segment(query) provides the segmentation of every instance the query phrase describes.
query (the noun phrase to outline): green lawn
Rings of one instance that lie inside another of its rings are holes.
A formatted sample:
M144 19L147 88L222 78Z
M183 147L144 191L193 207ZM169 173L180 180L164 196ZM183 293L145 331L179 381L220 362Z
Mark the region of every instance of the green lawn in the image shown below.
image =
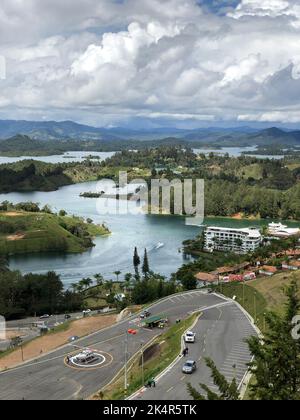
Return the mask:
M62 217L55 215L43 213L38 213L16 212L10 213L0 212L0 223L2 223L0 234L0 255L33 253L59 251L74 253L78 253L83 252L88 249L90 245L85 238L77 236L69 231L76 225L87 230L90 238L100 235L108 234L108 231L101 226L85 223L80 219L68 216Z
M264 315L268 309L267 301L264 296L257 290L253 287L247 284L235 283L230 283L228 284L222 284L217 287L217 291L230 298L236 297L236 301L242 305L246 310L253 318L256 322L260 329L263 331L265 326L264 323Z

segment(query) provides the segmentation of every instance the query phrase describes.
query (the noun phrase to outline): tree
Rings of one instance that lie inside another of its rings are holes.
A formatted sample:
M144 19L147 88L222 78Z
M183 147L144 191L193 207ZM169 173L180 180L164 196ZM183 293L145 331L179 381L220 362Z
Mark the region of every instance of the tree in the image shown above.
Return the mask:
M197 280L194 275L193 273L188 271L182 275L181 282L182 285L185 290L193 290L197 288Z
M119 277L121 273L121 271L115 271L114 274L115 274L117 278L117 283L119 281Z
M272 312L266 315L266 319L268 327L263 340L257 337L253 337L248 340L249 347L254 359L250 366L251 371L255 377L255 383L251 385L250 389L252 398L260 400L300 400L300 345L299 340L294 340L292 335L293 323L293 319L298 313L300 306L297 283L293 280L291 284L286 290L287 301L284 314L280 315Z
M88 289L93 283L93 281L89 278L86 278L82 279L79 283L84 289Z
M63 217L67 215L67 212L64 210L60 210L59 215L61 217Z
M136 278L140 277L139 276L139 266L141 262L140 257L139 257L137 248L135 247L133 260L134 270L135 268Z
M103 285L104 279L104 277L100 274L96 274L95 276L94 274L94 278L96 279L97 286L99 286L99 287Z
M113 281L111 280L107 281L106 281L104 285L105 289L110 292L111 295L112 293L113 285Z
M218 370L216 366L212 360L208 358L204 360L211 371L214 384L218 387L219 393L212 392L208 386L204 384L200 384L200 386L205 393L205 395L203 395L196 390L191 384L188 384L188 391L191 396L194 400L239 400L239 393L237 384L235 378L230 384L226 379Z
M148 257L147 250L148 249L145 249L144 258L142 269L143 275L144 273L145 277L149 274L150 270Z

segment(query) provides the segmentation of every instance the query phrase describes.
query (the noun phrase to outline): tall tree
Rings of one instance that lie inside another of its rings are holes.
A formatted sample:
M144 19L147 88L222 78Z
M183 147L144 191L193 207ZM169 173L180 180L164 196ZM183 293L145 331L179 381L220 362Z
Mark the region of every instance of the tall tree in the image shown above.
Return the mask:
M119 281L119 277L121 273L122 272L118 270L113 273L115 274L117 278L117 283Z
M148 256L147 249L145 249L144 256L143 264L142 269L143 274L146 276L149 274L150 270Z
M134 270L135 268L136 278L140 277L139 276L139 267L141 263L141 262L138 252L137 248L135 247L133 260Z
M295 340L292 335L293 323L293 319L297 314L299 310L299 304L298 289L296 281L293 281L286 291L287 301L284 315L279 315L273 312L267 315L266 319L268 327L263 340L254 336L248 340L249 347L254 357L254 361L250 364L250 368L255 377L255 383L251 385L251 394L253 399L262 400L296 400L300 399L300 345L299 340Z

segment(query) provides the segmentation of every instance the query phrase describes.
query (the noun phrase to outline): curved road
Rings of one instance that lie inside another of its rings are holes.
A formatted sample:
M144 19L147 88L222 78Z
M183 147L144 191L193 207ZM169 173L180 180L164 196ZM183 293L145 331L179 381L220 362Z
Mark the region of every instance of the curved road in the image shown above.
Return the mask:
M229 301L224 305L219 305L214 308L204 310L202 316L193 330L196 334L196 342L192 344L188 344L189 352L188 356L179 360L173 368L166 373L157 383L156 388L146 389L136 395L133 399L152 400L190 400L191 398L187 391L187 384L190 383L198 390L203 392L199 385L201 383L209 386L212 391L218 392L211 378L211 372L207 367L204 359L208 357L214 361L221 373L225 376L228 381L232 381L235 377L240 388L242 386L248 369L247 365L252 358L245 340L251 336L258 334L255 328L243 311L233 301ZM186 375L182 373L182 366L186 360L194 360L197 364L197 369L195 373L191 375Z
M106 362L95 369L76 369L66 365L64 361L65 357L74 350L69 344L43 357L13 369L0 373L0 400L18 400L22 399L29 400L73 400L86 398L110 382L119 370L124 366L125 336L128 328L135 328L138 321L135 317L93 334L75 343L79 346L88 347L101 351L106 357ZM232 347L240 343L241 330L245 325L234 320L234 329L231 324L231 316L226 316L228 307L232 306L219 296L206 294L199 291L195 291L170 297L152 306L150 310L153 315L162 313L166 314L172 324L179 318L185 318L191 311L204 310L204 315L199 323L198 340L199 347L203 348L199 340L204 339L204 324L208 325L206 331L215 324L214 335L208 344L206 351L213 357L215 352L224 353L225 358L231 354ZM129 357L136 353L140 348L161 331L155 330L147 330L140 327L138 334L129 338ZM219 318L221 309L225 316L223 323ZM182 400L185 396L178 387L178 394ZM166 395L167 400L174 394L169 391ZM249 320L245 327L249 328ZM150 392L147 397L151 398Z

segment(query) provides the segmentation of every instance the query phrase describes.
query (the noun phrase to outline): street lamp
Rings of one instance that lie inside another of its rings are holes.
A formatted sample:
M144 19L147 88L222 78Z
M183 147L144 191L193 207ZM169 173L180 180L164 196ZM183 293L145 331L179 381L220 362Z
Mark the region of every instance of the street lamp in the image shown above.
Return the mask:
M144 351L143 347L144 343L145 342L141 341L141 360L142 376L142 386L143 388L145 384L144 371Z
M138 330L130 329L126 331L125 348L125 380L124 387L125 395L127 395L128 383L127 376L128 378L128 339L129 335L136 335Z

